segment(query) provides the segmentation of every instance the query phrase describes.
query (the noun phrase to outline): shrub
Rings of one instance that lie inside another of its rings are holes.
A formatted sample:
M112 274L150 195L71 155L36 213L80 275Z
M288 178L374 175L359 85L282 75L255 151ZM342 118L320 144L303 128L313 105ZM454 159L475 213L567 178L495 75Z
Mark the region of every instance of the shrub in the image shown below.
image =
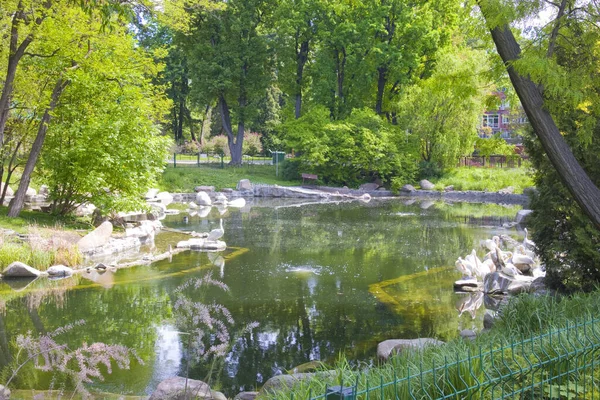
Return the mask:
M418 166L419 172L419 179L426 179L439 178L443 175L443 171L441 167L437 162L427 161L421 161Z
M220 156L225 156L230 157L230 152L228 144L228 140L226 136L222 135L214 136L209 139L205 144L205 151L208 153L216 154Z
M281 175L284 180L295 180L300 179L300 172L301 160L297 158L292 158L290 159L285 159L281 166L282 175Z
M263 149L261 141L261 135L257 133L252 133L246 132L244 135L244 140L242 145L243 147L243 154L250 156L255 156L262 153Z
M196 154L201 150L200 143L196 141L188 141L190 142L185 142L183 145L177 146L178 153L185 154Z

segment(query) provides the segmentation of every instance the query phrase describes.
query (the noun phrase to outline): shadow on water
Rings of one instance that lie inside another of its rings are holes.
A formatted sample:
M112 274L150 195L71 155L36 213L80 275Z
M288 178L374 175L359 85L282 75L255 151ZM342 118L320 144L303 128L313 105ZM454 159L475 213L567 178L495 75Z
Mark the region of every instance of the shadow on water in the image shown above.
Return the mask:
M403 202L395 200L368 203L318 204L301 207L285 207L256 203L221 215L214 209L205 216L170 215L163 223L170 228L207 232L218 226L219 218L223 218L228 251L221 253L185 252L151 265L121 270L109 275L83 276L58 281L38 280L14 288L0 282L0 365L5 366L16 355L10 344L18 334L28 332L48 332L73 321L84 319L86 323L61 339L72 346L99 341L135 348L145 364L134 363L130 371L118 371L93 387L97 391L138 395L150 393L162 379L185 373L186 343L174 323L175 289L187 280L210 272L230 287L228 292L210 291L210 299L228 308L238 327L256 320L260 324L253 332L236 336L231 348L210 383L213 388L233 397L241 389L251 390L260 386L272 376L313 360L332 361L342 352L351 360L371 362L379 341L392 338L436 337L442 340L453 339L461 329L480 329L482 314L472 306L479 300L453 293L452 284L458 275L452 267L458 255L469 253L482 240L503 231L500 225L513 220L518 208L490 205ZM31 369L17 383L20 388L44 389L50 387L51 377ZM203 380L209 372L206 363L197 363L190 369L190 377ZM165 249L173 236L166 234L157 237L157 248Z

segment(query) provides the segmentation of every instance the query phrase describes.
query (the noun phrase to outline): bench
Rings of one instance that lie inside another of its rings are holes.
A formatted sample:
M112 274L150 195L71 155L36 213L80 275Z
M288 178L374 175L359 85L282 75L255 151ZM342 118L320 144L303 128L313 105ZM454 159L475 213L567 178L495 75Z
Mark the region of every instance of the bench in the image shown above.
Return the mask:
M305 180L315 181L315 183L318 179L318 176L314 174L302 173L301 175L303 182L302 182L304 186Z

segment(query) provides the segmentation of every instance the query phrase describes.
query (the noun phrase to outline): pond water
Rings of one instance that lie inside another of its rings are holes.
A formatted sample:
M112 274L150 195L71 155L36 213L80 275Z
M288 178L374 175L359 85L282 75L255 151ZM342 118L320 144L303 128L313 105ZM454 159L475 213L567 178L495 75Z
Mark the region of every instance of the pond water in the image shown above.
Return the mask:
M150 393L161 380L186 373L187 336L180 333L175 305L178 294L176 288L190 279L201 277L210 272L229 287L229 292L214 289L193 294L223 305L231 312L236 325L231 328L232 346L222 363L216 366L210 378L211 386L233 397L238 391L258 388L269 378L312 360L332 362L341 354L356 362L373 362L378 341L393 338L434 337L445 341L456 337L461 329L480 329L482 313L464 313L460 317L457 310L469 298L452 292L452 284L459 276L454 267L455 258L468 254L482 240L499 233L518 234L499 227L505 222L512 221L519 207L403 201L397 200L317 204L297 207L285 202L257 203L240 210L230 210L222 217L215 208L206 218L192 217L184 221L184 214L169 216L162 223L169 227L184 230L208 231L217 227L222 218L228 250L219 255L196 252L185 252L151 265L57 281L38 280L25 287L0 283L0 367L17 357L12 342L19 333L51 331L80 319L87 322L56 339L74 348L85 342L119 343L135 349L145 364L134 363L129 371L116 370L103 381L93 385L94 391L140 395ZM56 384L45 374L25 368L17 387L43 389ZM190 378L205 379L211 372L208 363L193 363L189 371ZM163 233L157 239L161 248L183 238L171 233ZM235 335L242 326L254 321L259 325L250 333Z

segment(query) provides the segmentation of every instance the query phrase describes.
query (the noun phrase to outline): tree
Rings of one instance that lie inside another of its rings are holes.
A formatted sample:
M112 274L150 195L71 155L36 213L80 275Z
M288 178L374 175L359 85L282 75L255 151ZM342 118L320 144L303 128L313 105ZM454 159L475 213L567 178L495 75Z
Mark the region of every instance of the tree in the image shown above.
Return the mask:
M422 160L428 163L434 163L443 167L454 166L458 156L472 152L483 108L485 82L483 72L486 68L485 55L481 52L465 48L447 48L438 54L438 63L431 77L423 80L408 89L397 107L400 114L399 123L409 134L417 137L420 143L420 155Z
M189 71L192 83L191 96L196 105L204 105L216 102L231 153L231 164L241 164L242 156L243 135L248 124L257 112L257 105L269 84L271 61L267 44L267 39L260 31L261 25L271 5L264 0L255 0L249 1L235 0L227 3L224 7L215 9L202 6L194 10L191 14L190 29L186 37L186 45L189 52ZM237 129L234 128L234 121L237 122Z
M552 30L544 42L546 46L545 57L538 52L528 59L533 62L534 69L526 68L528 58L522 54L521 48L510 27L511 20L507 15L515 14L515 10L507 10L492 0L480 0L479 5L487 23L499 54L506 66L507 71L531 125L551 163L558 173L558 175L577 203L598 229L600 229L600 190L582 167L561 134L547 106L547 101L544 96L549 84L556 86L557 81L552 81L550 73L546 76L542 85L540 85L544 73L540 68L550 67L549 72L562 72L560 68L553 59L561 29L566 26L566 21L573 21L579 18L595 23L598 19L598 12L591 3L581 8L567 0L562 0L558 7ZM529 11L536 11L530 3L528 7L520 7Z

